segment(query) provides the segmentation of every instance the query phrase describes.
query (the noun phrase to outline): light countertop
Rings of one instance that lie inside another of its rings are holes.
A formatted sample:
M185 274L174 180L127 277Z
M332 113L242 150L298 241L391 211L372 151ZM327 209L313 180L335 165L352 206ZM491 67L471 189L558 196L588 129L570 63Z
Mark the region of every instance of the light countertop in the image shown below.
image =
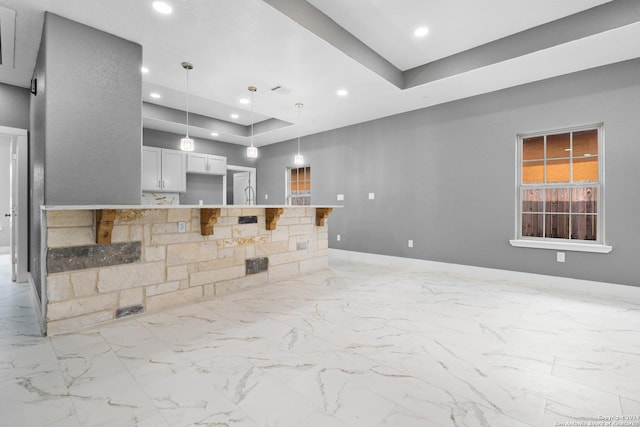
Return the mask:
M142 210L155 209L178 209L211 208L234 209L251 209L274 208L341 208L344 206L338 205L143 205L138 205L45 205L41 206L41 210L48 211L79 210L101 210L105 209L126 210L134 210L138 209Z

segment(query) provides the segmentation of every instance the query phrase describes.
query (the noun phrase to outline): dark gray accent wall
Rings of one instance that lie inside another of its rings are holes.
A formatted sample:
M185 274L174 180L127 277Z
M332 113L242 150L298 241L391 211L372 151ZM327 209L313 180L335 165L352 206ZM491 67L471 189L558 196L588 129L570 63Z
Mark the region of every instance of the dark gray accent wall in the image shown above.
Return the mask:
M46 48L47 64L45 73L47 82L46 127L46 179L45 200L47 204L140 204L141 177L140 173L142 136L141 75L142 49L140 45L47 12L43 37L47 40Z
M30 104L30 125L29 152L29 207L30 211L29 234L29 270L37 291L41 297L41 222L40 207L45 204L45 170L46 118L45 109L47 102L46 79L47 57L45 53L47 49L47 39L42 37L33 76L37 81L37 95L31 95ZM43 35L47 24L45 21L43 29Z
M0 126L12 127L22 129L29 129L30 100L29 99L30 93L28 89L0 83Z
M358 251L633 285L640 286L640 267L637 261L640 245L635 226L640 200L635 196L640 178L640 119L640 60L633 60L360 124L302 138L302 152L312 168L312 204L344 204L344 209L335 209L328 219L330 247ZM512 247L509 243L515 233L516 134L550 129L605 122L606 240L614 249L608 254L566 252L566 263L557 263L555 251ZM293 140L262 148L258 166L259 200L267 193L271 204L284 203L284 170L293 163L296 146ZM345 194L344 202L336 202L337 193ZM414 240L414 249L407 248L408 239ZM375 200L367 199L370 192L375 192ZM337 243L336 234L343 239Z

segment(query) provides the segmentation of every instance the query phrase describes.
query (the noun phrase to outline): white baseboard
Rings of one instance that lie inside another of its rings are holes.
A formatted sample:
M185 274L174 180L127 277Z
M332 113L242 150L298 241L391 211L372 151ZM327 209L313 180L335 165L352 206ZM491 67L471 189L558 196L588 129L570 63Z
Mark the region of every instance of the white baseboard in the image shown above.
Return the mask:
M36 316L40 331L43 336L46 335L46 325L43 314L42 305L36 289L35 281L34 281L31 273L29 271L28 276L28 283L30 291L30 295Z
M636 301L640 303L640 287L610 283L522 272L432 261L350 251L335 249L329 249L329 261L333 257L345 260L376 264L382 264L394 268L408 268L420 270L436 270L477 277L487 280L504 280L545 289L569 291L574 293L595 295L610 298L617 298Z

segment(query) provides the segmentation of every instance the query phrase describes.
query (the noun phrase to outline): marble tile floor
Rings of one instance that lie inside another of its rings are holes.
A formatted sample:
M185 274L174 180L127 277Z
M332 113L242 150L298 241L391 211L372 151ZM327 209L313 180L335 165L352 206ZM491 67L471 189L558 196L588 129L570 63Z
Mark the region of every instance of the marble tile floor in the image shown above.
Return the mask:
M70 334L51 337L39 337L26 285L9 283L7 259L0 258L0 426L90 426L371 427L604 425L604 417L628 417L623 425L640 427L640 300L605 298L585 292L557 291L516 280L499 280L424 267L420 263L388 264L375 259L355 261L334 250L330 256L330 270L159 313L149 314Z

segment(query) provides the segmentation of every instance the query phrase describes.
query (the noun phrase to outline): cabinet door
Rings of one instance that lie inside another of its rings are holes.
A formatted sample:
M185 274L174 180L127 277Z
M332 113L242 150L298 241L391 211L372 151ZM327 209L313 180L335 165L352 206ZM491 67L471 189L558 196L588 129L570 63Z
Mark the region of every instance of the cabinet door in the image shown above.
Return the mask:
M226 157L221 156L209 155L208 158L208 173L218 175L225 175L227 167L227 161Z
M180 151L168 150L162 150L162 191L169 192L186 192L186 154Z
M209 173L207 164L208 160L208 156L206 154L196 153L189 153L187 163L187 172L194 173L200 173L204 174Z
M162 179L161 174L161 149L150 147L143 147L142 158L142 191L162 191L161 182Z

